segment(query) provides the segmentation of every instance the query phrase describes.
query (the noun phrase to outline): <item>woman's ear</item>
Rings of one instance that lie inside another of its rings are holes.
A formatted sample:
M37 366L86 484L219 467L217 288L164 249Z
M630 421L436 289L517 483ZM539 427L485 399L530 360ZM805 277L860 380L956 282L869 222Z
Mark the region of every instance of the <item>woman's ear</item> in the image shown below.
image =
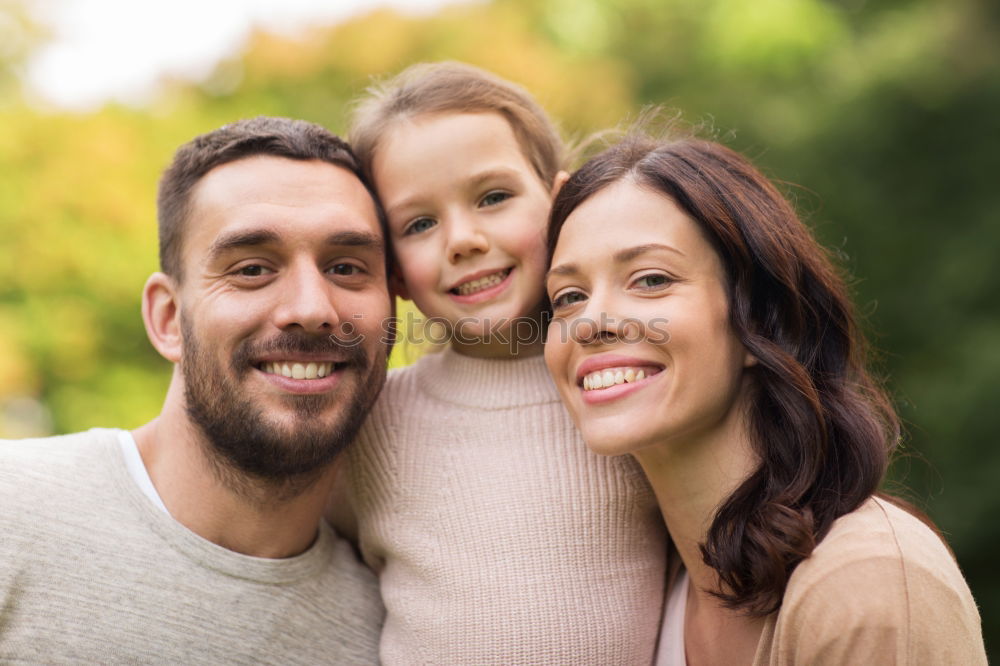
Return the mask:
M758 359L752 354L747 350L744 357L743 366L747 368L755 366L758 364Z
M169 361L177 364L181 359L183 342L180 326L177 286L172 278L161 272L157 272L150 276L144 287L142 297L142 315L148 338L156 350Z
M555 199L562 187L568 180L571 174L564 170L560 170L555 176L550 193L553 200Z

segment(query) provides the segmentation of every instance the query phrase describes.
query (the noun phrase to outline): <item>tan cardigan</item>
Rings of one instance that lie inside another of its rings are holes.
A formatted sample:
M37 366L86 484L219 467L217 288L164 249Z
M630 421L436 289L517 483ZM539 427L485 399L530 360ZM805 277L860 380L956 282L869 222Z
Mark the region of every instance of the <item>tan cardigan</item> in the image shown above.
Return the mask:
M857 510L838 519L810 557L793 570L780 611L767 619L753 664L757 666L845 664L966 665L987 664L978 609L956 563L941 540L916 517L885 501L872 497Z

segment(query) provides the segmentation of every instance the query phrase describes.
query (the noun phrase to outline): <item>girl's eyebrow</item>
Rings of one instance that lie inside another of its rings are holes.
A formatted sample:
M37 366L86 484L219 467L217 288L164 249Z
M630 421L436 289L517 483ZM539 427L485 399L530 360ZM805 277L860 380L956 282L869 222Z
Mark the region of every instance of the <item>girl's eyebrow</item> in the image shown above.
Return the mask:
M466 187L473 188L481 186L484 182L504 178L516 178L519 172L515 169L501 166L489 168L471 175L464 181ZM386 212L390 217L412 207L417 207L422 204L425 195L422 192L393 203L391 206L386 205Z
M474 174L469 177L468 183L473 186L479 185L486 181L508 177L516 177L518 174L517 170L504 167L494 167Z

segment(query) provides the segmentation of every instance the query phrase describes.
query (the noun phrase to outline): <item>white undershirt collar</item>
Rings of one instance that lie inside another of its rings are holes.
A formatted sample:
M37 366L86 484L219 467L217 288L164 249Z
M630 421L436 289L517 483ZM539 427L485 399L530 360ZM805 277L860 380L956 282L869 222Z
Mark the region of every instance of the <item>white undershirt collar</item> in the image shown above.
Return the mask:
M125 430L118 430L118 438L129 474L146 497L156 506L169 515L169 512L158 493L153 484L139 452L136 441L130 432Z

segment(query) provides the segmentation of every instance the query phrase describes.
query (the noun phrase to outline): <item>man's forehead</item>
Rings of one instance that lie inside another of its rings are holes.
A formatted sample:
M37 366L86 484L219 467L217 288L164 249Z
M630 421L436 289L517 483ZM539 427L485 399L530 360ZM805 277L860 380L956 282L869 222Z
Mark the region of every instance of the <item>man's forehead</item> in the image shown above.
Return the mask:
M267 229L271 231L269 242L282 242L301 238L304 233L319 240L338 232L353 232L382 237L375 204L370 194L356 174L343 167L318 160L296 160L268 155L245 158L216 167L205 176L192 192L189 219L194 223L189 235L203 247L214 244L217 237L246 232L255 229Z

